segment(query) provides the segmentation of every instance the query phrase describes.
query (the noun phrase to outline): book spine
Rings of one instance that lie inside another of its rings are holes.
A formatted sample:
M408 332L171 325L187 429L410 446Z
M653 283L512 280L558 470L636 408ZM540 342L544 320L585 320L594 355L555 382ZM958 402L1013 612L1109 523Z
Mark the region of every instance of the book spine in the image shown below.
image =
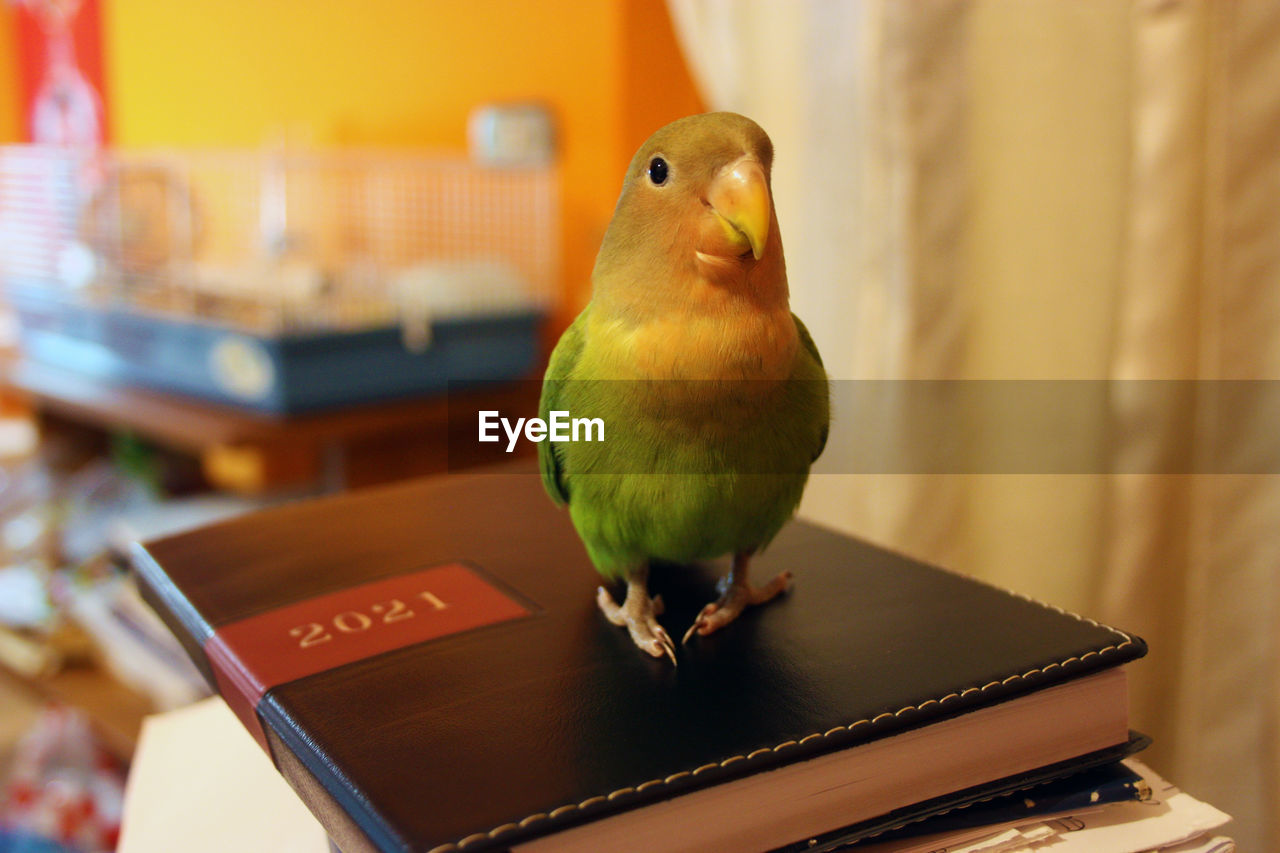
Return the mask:
M217 680L202 647L213 631L187 598L176 588L158 564L141 544L134 543L130 557L140 594L178 641L212 690L217 690Z

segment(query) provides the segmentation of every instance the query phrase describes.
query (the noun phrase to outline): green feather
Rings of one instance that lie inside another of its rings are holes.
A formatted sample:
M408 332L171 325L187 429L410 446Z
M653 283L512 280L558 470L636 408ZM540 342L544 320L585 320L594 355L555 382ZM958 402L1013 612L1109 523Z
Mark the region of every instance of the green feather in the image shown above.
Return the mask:
M566 409L560 398L563 386L581 355L583 344L583 336L589 310L589 305L575 320L563 334L552 352L544 378L539 405L539 416L544 422L548 420L550 411ZM544 487L555 503L560 506L569 502L569 495L561 475L560 465L555 451L556 443L545 441L538 444L539 469Z
M713 381L613 381L592 379L601 374L586 345L590 305L563 335L551 358L543 388L539 416L546 420L552 410L566 410L574 417L601 417L605 424L604 442L540 443L539 456L543 484L555 502L565 504L596 568L607 578L616 578L654 558L683 563L764 548L796 510L807 479L808 469L825 444L829 419L828 387L821 360L804 325L795 319L800 342L789 381L778 384L749 380Z
M803 347L820 369L824 367L821 356L805 324L792 312L791 316L796 326L800 341ZM826 445L829 433L829 409L828 416L823 419L823 424L819 443L811 461L815 461L820 456Z

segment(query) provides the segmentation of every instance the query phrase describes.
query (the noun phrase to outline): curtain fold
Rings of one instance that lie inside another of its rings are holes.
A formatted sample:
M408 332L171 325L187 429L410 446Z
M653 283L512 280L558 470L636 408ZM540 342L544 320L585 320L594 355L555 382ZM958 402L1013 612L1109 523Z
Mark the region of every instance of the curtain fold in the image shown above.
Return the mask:
M962 378L970 306L962 283L967 180L964 120L969 94L965 60L966 20L972 5L964 0L922 0L909 4L888 0L867 3L862 72L867 107L861 132L866 135L862 253L867 260L861 276L847 281L860 294L853 315L858 346L853 359L854 374L889 382L902 393L885 395L883 402L894 410L880 415L907 424L915 423L910 406L918 397L910 388L911 381ZM957 474L902 473L879 477L860 492L864 514L879 521L874 537L924 559L952 566L965 564L966 478ZM885 432L884 441L907 443L903 448L887 448L886 458L912 458L911 430Z
M1135 685L1134 713L1151 727L1171 773L1182 785L1233 813L1241 849L1271 850L1280 846L1280 488L1274 457L1280 428L1280 390L1265 380L1280 380L1280 86L1280 5L1265 0L1206 3L1141 1L1133 9L1134 77L1132 191L1126 277L1120 299L1113 375L1120 380L1198 379L1194 393L1159 403L1152 394L1119 394L1113 411L1119 469L1156 471L1169 459L1189 459L1195 476L1124 475L1113 482L1107 572L1100 607L1146 636L1153 649L1149 670Z

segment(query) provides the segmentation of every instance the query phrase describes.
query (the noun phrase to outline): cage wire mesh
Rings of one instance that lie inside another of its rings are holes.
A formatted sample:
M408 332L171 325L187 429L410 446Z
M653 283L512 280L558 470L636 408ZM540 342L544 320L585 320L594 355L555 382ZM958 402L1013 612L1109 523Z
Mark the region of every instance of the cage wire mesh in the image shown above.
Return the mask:
M261 335L319 331L353 332L400 323L410 345L426 345L432 319L549 309L556 286L558 221L555 174L552 167L485 167L460 157L360 152L298 152L285 150L106 152L37 146L0 147L0 275L8 289L38 290L44 297L210 324Z

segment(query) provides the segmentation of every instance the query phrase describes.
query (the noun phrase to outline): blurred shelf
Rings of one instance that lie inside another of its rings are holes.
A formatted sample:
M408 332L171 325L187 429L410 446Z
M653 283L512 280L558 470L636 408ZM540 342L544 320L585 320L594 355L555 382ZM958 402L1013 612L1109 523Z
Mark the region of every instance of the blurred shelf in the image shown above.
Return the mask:
M128 430L170 448L198 457L213 486L247 494L318 483L331 490L456 469L511 458L479 449L475 440L475 412L485 408L526 416L536 413L539 383L531 380L489 385L475 391L362 405L315 413L286 416L267 415L169 393L104 382L18 357L2 367L4 384L22 393L43 421L62 419L106 430Z

